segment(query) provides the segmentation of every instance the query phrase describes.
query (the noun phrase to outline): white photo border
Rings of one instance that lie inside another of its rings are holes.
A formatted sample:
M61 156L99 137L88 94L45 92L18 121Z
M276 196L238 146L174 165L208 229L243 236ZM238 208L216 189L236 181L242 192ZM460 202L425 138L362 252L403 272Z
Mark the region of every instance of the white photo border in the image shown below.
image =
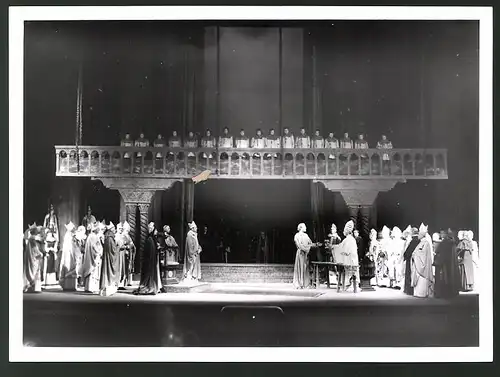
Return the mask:
M479 92L480 96L479 109L479 217L481 256L481 273L478 278L481 289L479 300L480 323L479 327L480 347L454 348L355 348L363 351L363 362L492 362L493 355L493 147L493 7L394 7L246 6L169 6L87 7L53 6L31 7L9 7L9 155L17 157L9 160L9 360L15 362L25 361L42 362L128 362L132 361L153 362L325 362L360 362L359 353L350 348L170 348L166 353L164 348L112 348L71 348L71 352L62 352L65 348L24 347L22 338L23 328L23 298L21 277L22 255L18 248L23 231L23 123L24 21L90 20L365 20L479 20Z

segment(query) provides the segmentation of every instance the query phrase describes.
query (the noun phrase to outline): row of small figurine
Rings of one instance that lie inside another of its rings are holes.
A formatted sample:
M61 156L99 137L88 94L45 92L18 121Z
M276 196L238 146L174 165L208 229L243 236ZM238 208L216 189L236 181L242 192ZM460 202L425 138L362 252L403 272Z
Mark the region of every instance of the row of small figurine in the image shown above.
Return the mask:
M188 135L184 140L178 135L177 131L173 131L171 137L166 141L160 133L157 138L153 143L153 147L190 148L234 148L301 148L305 149L314 148L320 148L333 149L337 148L348 149L369 149L368 143L365 139L363 134L359 134L357 139L353 141L346 131L343 138L339 140L334 137L334 133L330 132L327 138L323 138L317 129L313 137L309 137L306 133L305 129L301 128L299 136L294 136L288 128L284 128L283 135L281 136L276 135L274 129L270 129L268 136L263 135L262 130L258 129L255 136L251 138L246 137L244 129L240 131L239 136L233 138L226 127L220 137L216 138L210 130L206 130L205 135L200 139L195 135L193 131L189 131ZM144 133L140 133L139 138L133 141L129 133L127 133L121 142L121 146L130 147L147 147L151 146L150 141L146 139ZM377 144L377 149L393 149L392 143L387 139L386 135L382 135L381 139Z

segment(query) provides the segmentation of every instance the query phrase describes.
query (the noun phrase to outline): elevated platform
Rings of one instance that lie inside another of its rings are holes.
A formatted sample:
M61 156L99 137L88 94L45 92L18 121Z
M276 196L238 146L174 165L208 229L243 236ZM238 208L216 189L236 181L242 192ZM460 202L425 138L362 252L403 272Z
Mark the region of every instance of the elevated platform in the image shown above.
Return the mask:
M232 264L206 263L202 265L202 281L212 283L263 283L292 283L293 277L293 265L275 264Z

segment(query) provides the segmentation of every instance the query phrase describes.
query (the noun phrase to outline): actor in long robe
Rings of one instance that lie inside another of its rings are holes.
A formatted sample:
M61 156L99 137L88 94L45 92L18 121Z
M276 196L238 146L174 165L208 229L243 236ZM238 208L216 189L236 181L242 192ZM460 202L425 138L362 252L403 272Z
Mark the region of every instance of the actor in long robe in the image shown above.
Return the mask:
M100 285L100 296L110 296L117 292L120 279L120 253L115 239L116 229L112 221L106 228L104 235L103 254L102 261Z
M474 289L474 265L472 255L473 247L471 242L468 237L467 232L463 232L463 239L458 243L457 250L461 280L461 291L470 291Z
M413 287L411 283L412 259L413 252L420 243L418 236L418 229L414 228L411 228L410 239L406 244L405 251L403 255L403 259L405 268L403 279L404 279L404 283L403 292L408 295L413 296Z
M309 270L308 255L310 250L312 246L317 246L317 244L313 243L309 237L306 233L307 229L305 223L298 224L297 232L294 237L294 242L296 246L296 255L294 269L293 282L293 286L297 289L302 289L310 287L311 282Z
M377 286L390 286L389 271L389 264L390 238L390 229L384 226L380 234L378 253L376 256L376 273L375 271Z
M265 232L260 232L260 234L257 241L256 256L256 262L258 263L262 263L266 264L269 263L269 243L268 238Z
M359 274L359 260L356 240L353 236L354 226L354 222L351 220L346 223L344 230L344 240L338 245L334 247L333 252L335 256L335 262L344 267L340 277L340 283L345 291L346 289L346 281L353 279L353 284L354 292L357 292L357 288L359 284L358 278Z
M125 285L125 280L127 275L126 273L125 258L125 254L126 250L123 223L118 223L116 227L115 241L118 249L119 257L118 256L119 262L119 278L118 289L123 289Z
M202 252L202 248L198 241L197 228L196 223L192 222L188 224L189 228L186 239L185 255L184 258L183 273L184 281L188 282L193 281L197 281L201 279L201 268L200 253Z
M82 271L83 269L83 257L85 250L85 243L87 236L85 227L79 226L76 231L74 238L74 250L76 263L77 281L77 285L83 285Z
M139 288L133 293L139 295L157 295L162 289L162 284L160 275L159 252L155 224L151 221L148 226L148 236L146 239L144 246L144 252L142 262L141 275Z
M411 284L414 290L413 296L422 298L431 297L433 296L433 290L434 280L432 272L432 254L431 245L426 237L427 231L427 227L422 224L419 229L419 236L420 242L412 254L411 275Z
M55 212L53 205L51 204L49 208L49 212L48 213L45 217L44 219L43 226L45 228L49 231L53 233L54 237L59 241L59 221Z
M38 227L33 223L25 233L23 254L24 264L23 275L24 279L23 288L23 292L38 293L42 291L41 283L42 267L42 262L44 255L44 240L42 227Z
M389 271L390 287L401 288L402 278L402 270L401 265L403 261L404 247L405 242L402 237L402 232L398 227L394 227L391 233L391 238L389 256L388 261Z
M124 251L124 259L125 263L124 268L125 277L124 282L124 286L131 286L132 284L134 270L136 250L135 246L130 235L130 226L126 220L123 224L122 242L123 242L122 246L125 250Z
M332 224L330 233L328 236L328 240L326 241L326 245L328 252L328 261L333 262L334 262L333 247L341 243L342 240L338 234L338 232L337 228L335 224ZM334 272L333 270L331 274L328 268L328 271L330 279L330 283L337 284L338 284L336 271L336 269L334 266Z
M456 242L450 229L448 232L443 232L441 241L436 248L436 254L434 259L435 273L435 297L440 298L450 298L455 297L459 294L460 286L460 274L456 249Z
M46 227L45 246L45 252L43 262L43 273L42 277L43 285L45 286L57 284L57 275L58 273L57 269L58 247L58 241L57 234L52 230Z
M474 276L479 276L479 254L478 245L477 241L474 240L474 235L473 231L469 230L468 233L468 237L471 242L472 246L472 257L474 268ZM478 279L474 278L474 290L478 291Z
M77 247L75 237L75 225L71 222L66 225L66 232L64 236L62 248L61 259L59 269L59 283L63 290L71 291L75 291L77 287L77 263L75 254Z
M83 259L82 271L82 275L84 282L84 288L87 293L95 293L99 291L99 285L100 281L103 247L99 233L100 229L99 224L95 223L91 227L91 232L88 236L85 245L85 251Z

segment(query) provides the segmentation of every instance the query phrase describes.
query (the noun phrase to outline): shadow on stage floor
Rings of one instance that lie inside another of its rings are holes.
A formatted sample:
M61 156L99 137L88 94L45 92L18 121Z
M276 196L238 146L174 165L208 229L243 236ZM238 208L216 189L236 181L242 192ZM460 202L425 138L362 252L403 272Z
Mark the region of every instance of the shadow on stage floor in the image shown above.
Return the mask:
M150 346L244 346L361 347L478 346L479 330L478 294L465 294L451 300L433 299L419 299L407 296L396 290L380 288L373 292L337 293L335 289L326 289L296 291L287 284L212 284L204 292L159 294L155 296L134 296L131 287L110 297L102 297L81 292L65 292L55 289L38 294L24 294L23 314L25 342L35 346L57 347Z

